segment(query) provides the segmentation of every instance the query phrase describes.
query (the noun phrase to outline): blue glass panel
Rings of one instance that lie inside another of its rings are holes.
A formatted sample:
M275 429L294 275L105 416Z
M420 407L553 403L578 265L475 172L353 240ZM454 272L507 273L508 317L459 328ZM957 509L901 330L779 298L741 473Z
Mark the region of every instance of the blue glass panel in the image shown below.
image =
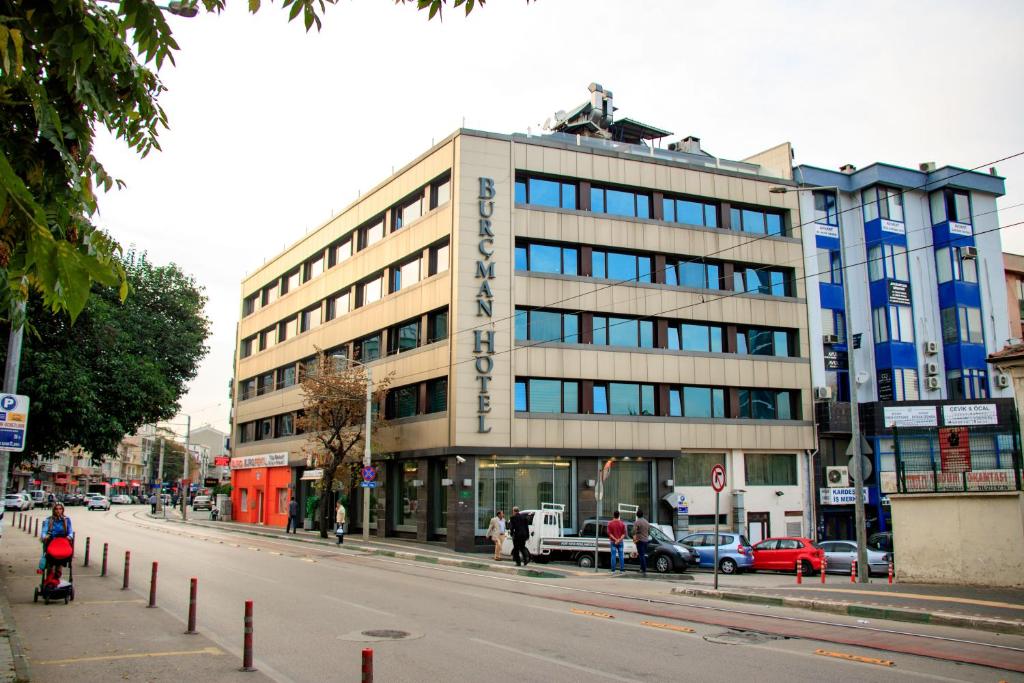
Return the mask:
M769 271L770 283L770 289L769 293L775 296L786 296L787 292L786 291L785 274L780 271Z
M604 213L604 190L597 188L591 188L591 211L597 213Z
M641 407L640 414L645 415L655 415L655 395L654 386L645 384L646 385L641 385Z
M561 273L561 249L555 246L532 244L529 246L530 252L530 270L536 272Z
M669 392L669 416L682 416L682 406L680 392L678 389L671 389Z
M747 292L748 290L745 279L745 270L741 269L738 269L734 271L733 281L733 290L739 292Z
M563 382L563 413L579 413L579 388L577 382L569 381Z
M748 354L747 339L746 334L741 331L737 333L736 342L737 340L737 354Z
M691 201L681 201L678 202L679 212L679 222L694 225L704 225L703 214L703 205L699 203Z
M636 415L640 414L639 392L639 385L630 383L609 383L610 405L610 413L621 415Z
M779 391L777 394L777 402L776 415L777 419L781 419L786 420L791 419L791 413L790 392L786 391Z
M730 209L731 229L737 231L741 230L741 217L740 210L736 208Z
M576 248L562 248L563 274L570 275L578 275L578 253Z
M767 228L767 234L772 235L782 235L782 225L781 216L777 214L770 214L766 214Z
M754 355L774 355L773 350L773 336L771 332L767 330L757 329L750 329L748 332L750 353Z
M711 352L722 353L722 338L723 332L721 327L713 326L710 327L711 345Z
M529 384L529 404L531 413L561 413L561 382L557 380L530 379Z
M687 417L711 417L711 389L702 387L683 387L684 413Z
M680 332L678 326L674 325L668 326L668 348L672 350L680 350Z
M763 234L765 230L764 214L758 211L742 209L743 219L743 232Z
M527 331L528 313L524 310L517 309L515 316L515 338L517 341L528 340Z
M521 271L528 271L527 258L527 249L523 246L517 246L515 249L515 269Z
M515 386L515 411L520 412L524 412L527 410L526 389L526 385L524 381L516 381Z
M648 283L652 282L653 265L651 257L637 257L638 267L638 282Z
M682 324L682 346L683 350L692 351L710 351L708 329L706 326L694 324Z
M646 195L638 195L636 197L636 207L637 217L645 219L650 218L650 198Z
M776 410L775 399L775 392L768 390L751 390L751 417L758 419L774 419Z
M785 357L790 355L788 339L788 333L783 331L777 331L773 333L774 337L774 355Z
M515 202L520 204L524 204L527 202L526 185L525 181L515 181Z
M724 389L712 389L713 411L713 417L724 417L725 415L724 400L725 402L724 393Z
M562 208L574 210L576 209L576 189L575 185L564 183L561 185L562 201Z
M706 264L707 280L706 287L710 289L720 289L720 266L717 264Z
M608 414L608 406L607 387L603 385L595 385L593 388L593 409L595 414Z
M668 263L665 268L664 274L665 276L665 282L667 285L678 286L678 264Z
M698 288L704 288L705 284L705 272L704 265L699 262L682 262L679 264L680 276L680 282L682 286Z
M675 200L669 199L663 199L663 220L670 222L676 222L676 217L675 206L676 204Z
M653 321L646 320L644 321L639 321L640 345L641 348L654 348L654 336Z
M637 260L635 256L612 252L608 252L608 271L607 278L615 280L636 280L638 275L637 270Z
M617 318L610 317L608 330L610 345L619 346L638 347L637 321L629 319Z
M606 278L606 255L604 252L594 251L592 253L592 277L597 278Z
M709 227L718 227L717 214L717 207L711 204L707 204L704 206L705 218L705 224Z
M534 341L543 342L556 342L561 340L561 314L556 312L544 311L532 311L530 317L530 339Z
M577 314L564 314L563 318L564 334L564 341L567 343L580 343L578 325L579 318Z
M529 203L533 205L547 206L556 208L560 206L560 187L558 182L548 180L533 178L529 178Z
M636 216L636 197L635 193L609 189L605 193L607 205L606 210L607 214L631 217Z
M593 343L596 345L607 345L608 341L607 332L607 318L603 316L594 316L593 321Z

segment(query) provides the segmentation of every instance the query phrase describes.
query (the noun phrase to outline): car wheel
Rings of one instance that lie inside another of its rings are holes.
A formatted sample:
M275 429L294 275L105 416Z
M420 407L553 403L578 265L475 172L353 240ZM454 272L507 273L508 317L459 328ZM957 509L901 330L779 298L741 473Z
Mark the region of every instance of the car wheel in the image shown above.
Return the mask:
M725 558L720 561L719 567L721 572L728 575L735 574L737 571L738 567L736 563L733 559L729 558Z
M814 572L813 566L811 562L807 560L804 560L801 562L802 566L802 574L806 576L812 575Z
M663 574L671 572L673 568L672 560L666 555L660 555L655 560L654 567L657 572Z
M580 554L577 559L577 565L581 568L589 569L594 567L594 559L592 555L586 554Z

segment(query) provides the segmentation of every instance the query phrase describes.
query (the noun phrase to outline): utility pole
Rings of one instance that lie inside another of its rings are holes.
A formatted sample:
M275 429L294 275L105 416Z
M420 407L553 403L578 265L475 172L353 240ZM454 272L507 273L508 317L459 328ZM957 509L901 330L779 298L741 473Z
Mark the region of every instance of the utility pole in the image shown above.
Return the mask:
M364 438L364 451L363 464L365 468L371 466L371 440L372 394L372 376L370 366L364 366L366 370L366 396ZM369 541L370 506L371 489L367 487L362 487L363 508L362 519L363 541Z
M182 492L182 517L183 521L187 521L187 516L188 500L190 491L189 474L189 466L191 455L189 447L190 437L190 416L186 416L187 420L187 427L185 443L185 449L183 471Z
M25 301L19 301L13 305L4 376L3 392L9 394L17 394L25 314ZM10 452L6 450L0 450L0 493L6 493L8 483L7 476L10 465ZM4 510L0 508L0 537L2 537L4 520Z
M159 460L157 476L157 512L162 513L163 511L162 485L163 481L164 456L165 448L165 440L163 436L160 436Z

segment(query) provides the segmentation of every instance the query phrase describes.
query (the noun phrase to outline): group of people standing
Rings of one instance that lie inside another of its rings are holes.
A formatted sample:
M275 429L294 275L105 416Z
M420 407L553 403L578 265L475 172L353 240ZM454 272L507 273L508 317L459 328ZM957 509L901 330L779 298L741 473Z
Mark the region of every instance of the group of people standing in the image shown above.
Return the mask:
M524 566L529 564L531 557L526 545L530 535L530 518L525 514L520 512L519 507L512 507L512 517L506 522L503 510L498 510L496 514L490 521L487 532L485 536L495 544L494 561L501 561L503 543L508 535L512 537L513 547L511 555L517 566Z

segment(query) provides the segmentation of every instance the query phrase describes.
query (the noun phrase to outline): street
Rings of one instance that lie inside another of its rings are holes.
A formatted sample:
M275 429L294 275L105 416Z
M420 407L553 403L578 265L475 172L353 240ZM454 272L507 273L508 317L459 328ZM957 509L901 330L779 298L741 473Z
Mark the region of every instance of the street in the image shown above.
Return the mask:
M253 536L148 518L148 508L131 506L100 513L71 508L79 540L76 561L76 602L47 606L31 603L38 546L33 537L9 528L4 538L8 598L31 660L45 660L32 644L73 639L84 609L103 619L103 608L128 611L117 653L176 650L166 642L133 642L133 621L170 615L178 620L173 633L180 634L187 613L189 577L199 578L198 631L225 652L221 655L188 653L166 657L167 679L155 674L145 680L170 680L200 657L205 671L223 671L222 677L240 678L243 602L254 600L255 665L261 674L278 681L359 680L361 648L373 647L378 681L465 680L651 680L683 677L692 680L888 680L922 677L961 680L1024 680L1019 674L877 649L764 634L779 630L778 619L750 616L755 608L710 617L684 608L701 602L670 595L670 582L604 577L533 579L365 555L355 550ZM971 641L978 644L949 643L968 654L987 650L982 643L1002 644L996 654L1024 669L1024 649L1024 638L933 627L874 623L882 628ZM124 551L131 550L131 604L89 604L92 587L121 588ZM32 663L33 680L66 681L72 662L59 666ZM164 615L144 609L152 561L159 561L158 604ZM103 542L110 544L108 577L97 576ZM133 661L112 658L103 671L131 670ZM93 539L90 568L80 568L85 537ZM892 661L894 666L841 659L834 654ZM743 622L747 634L710 623ZM857 620L819 616L839 625ZM798 614L779 608L772 616ZM875 633L895 643L901 637ZM95 651L88 656L101 658L109 652ZM801 622L784 628L809 627Z

